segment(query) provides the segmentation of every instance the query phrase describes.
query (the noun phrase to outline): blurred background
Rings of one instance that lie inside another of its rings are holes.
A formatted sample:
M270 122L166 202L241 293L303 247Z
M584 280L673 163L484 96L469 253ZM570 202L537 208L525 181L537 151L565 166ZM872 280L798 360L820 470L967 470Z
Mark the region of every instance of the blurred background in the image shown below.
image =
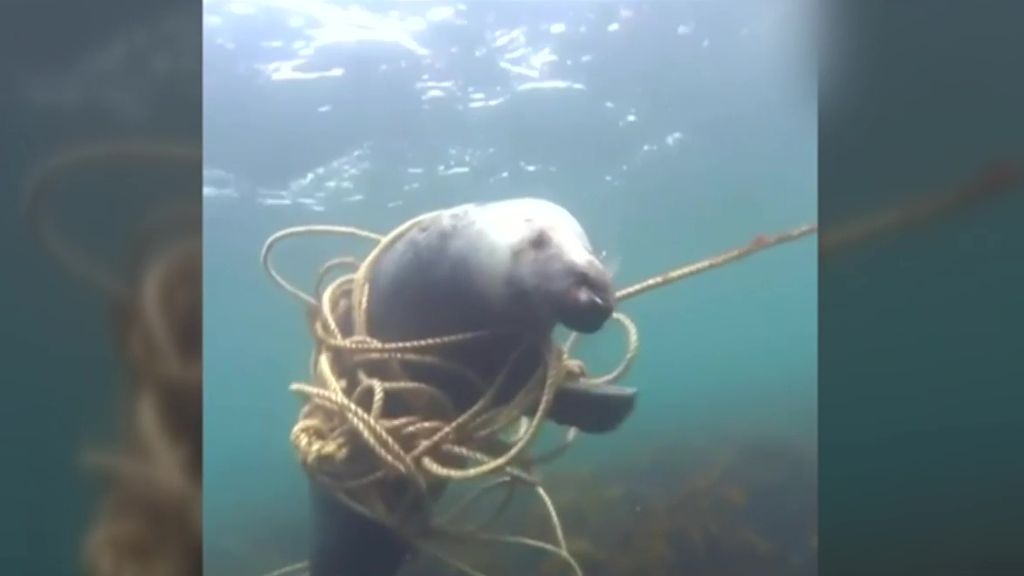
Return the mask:
M141 3L106 0L98 2L6 2L0 10L0 151L0 226L5 264L2 287L6 314L0 330L8 396L0 405L0 433L6 457L0 485L0 553L6 573L74 576L85 571L87 538L103 521L103 502L125 485L85 466L82 458L88 449L110 452L133 442L134 390L148 385L146 364L126 344L148 340L132 331L144 324L139 313L137 287L167 241L197 234L197 226L186 227L172 214L200 210L201 76L200 3L194 2ZM58 236L56 245L75 252L65 260L39 234L46 228ZM198 307L168 317L198 324ZM93 575L125 573L108 567L93 565ZM147 517L148 528L161 529L160 517ZM197 292L199 282L189 281L183 292ZM29 193L39 200L29 214ZM111 280L108 286L97 284L95 276ZM114 535L115 548L129 540Z
M819 161L821 240L841 228L886 214L932 214L904 220L831 258L822 258L820 269L819 421L821 494L822 573L834 574L1016 574L1024 572L1024 558L1017 538L1024 515L1024 498L1020 497L1024 466L1019 447L1024 431L1020 324L1024 320L1021 216L1024 212L1024 76L1010 71L1024 69L1024 39L1019 30L1024 4L1008 1L968 3L949 0L892 3L873 1L828 3L821 41Z

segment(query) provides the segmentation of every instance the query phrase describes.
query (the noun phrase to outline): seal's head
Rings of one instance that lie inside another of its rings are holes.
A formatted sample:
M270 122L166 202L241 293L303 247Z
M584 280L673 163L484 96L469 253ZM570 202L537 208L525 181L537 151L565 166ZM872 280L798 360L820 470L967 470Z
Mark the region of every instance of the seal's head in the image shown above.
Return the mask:
M527 277L520 280L529 286L528 293L533 296L538 307L548 307L551 317L572 330L583 333L592 333L598 331L613 313L615 304L610 275L597 258L588 251L567 250L564 241L543 227L531 233L527 244L515 256L524 262L518 269L531 271ZM582 245L575 242L571 246L578 247Z
M499 404L512 402L545 363L545 352L550 349L552 332L559 323L576 332L591 333L600 329L610 317L615 305L611 276L594 253L581 225L568 211L550 202L529 197L495 202L466 204L427 215L379 256L370 276L367 322L368 332L384 342L402 342L476 331L487 331L492 337L455 342L437 349L436 354L480 376L483 381L503 383L493 401ZM634 409L636 391L615 385L567 380L560 384L546 416L552 421L589 433L602 433L616 429ZM478 388L452 384L451 370L411 363L406 371L409 378L438 388L450 399L457 412L468 410L480 399Z
M576 219L562 207L541 199L522 198L483 205L486 213L477 224L486 227L493 247L487 255L491 265L501 267L506 274L492 274L492 278L503 277L508 282L504 288L512 290L533 316L532 320L551 325L559 323L576 332L591 333L598 331L614 311L615 303L611 275L594 254L586 234Z

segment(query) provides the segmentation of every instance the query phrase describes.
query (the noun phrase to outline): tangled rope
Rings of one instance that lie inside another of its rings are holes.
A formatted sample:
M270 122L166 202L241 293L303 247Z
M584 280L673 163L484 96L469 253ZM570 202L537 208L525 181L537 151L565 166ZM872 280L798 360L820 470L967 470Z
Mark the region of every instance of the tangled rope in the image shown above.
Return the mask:
M568 427L564 441L547 452L531 455L526 451L541 429L558 388L568 381L608 384L624 378L638 350L638 329L621 311L611 317L625 329L628 349L618 366L607 375L587 377L582 362L571 357L576 333L563 344L553 343L544 351L546 361L510 403L496 406L491 403L515 358L511 359L494 382L487 383L460 366L430 354L432 350L472 338L486 337L486 333L468 333L408 342L380 342L367 333L366 314L370 277L381 254L421 221L437 213L428 213L405 223L386 236L347 226L302 226L283 230L268 238L261 253L261 264L281 287L306 305L315 342L311 363L312 383L293 383L289 389L306 399L290 436L305 471L347 506L393 529L419 549L428 552L472 576L483 574L441 550L445 543L475 541L516 544L543 550L562 559L575 576L582 576L582 569L569 552L554 504L532 471L564 453L576 436L577 430ZM307 294L284 279L271 264L270 253L279 242L293 236L313 234L357 237L377 243L365 260L346 257L328 261L317 275L314 295ZM503 513L516 490L525 487L534 492L548 511L555 543L527 537L485 531ZM737 260L764 249L816 232L811 224L774 237L760 237L750 245L667 273L617 292L620 301ZM458 415L446 397L429 385L408 380L402 367L431 363L472 384L483 394L473 407ZM503 488L504 496L482 523L459 527L454 521L487 492ZM451 481L485 481L445 512L434 509L438 502L433 488ZM413 395L421 398L422 413L389 417L384 414L384 405ZM272 576L304 571L309 565L304 562L275 571ZM369 367L385 367L388 379L371 377ZM526 407L537 405L532 419L523 415ZM340 268L349 268L348 273L327 281ZM342 318L351 320L348 334L342 331ZM400 481L401 497L395 498L395 480Z
M196 217L184 222L193 230L178 228L175 239L143 255L135 282L118 279L114 273L72 249L73 244L63 239L45 217L48 197L68 173L87 168L129 166L140 161L199 168L201 159L198 149L155 143L126 143L80 148L60 155L42 167L29 182L26 212L43 247L75 277L113 302L120 313L120 346L131 376L125 438L121 449L85 454L85 465L107 480L107 489L84 543L84 560L89 572L98 576L134 576L140 574L175 576L202 573L201 459L202 366L201 361L201 248Z

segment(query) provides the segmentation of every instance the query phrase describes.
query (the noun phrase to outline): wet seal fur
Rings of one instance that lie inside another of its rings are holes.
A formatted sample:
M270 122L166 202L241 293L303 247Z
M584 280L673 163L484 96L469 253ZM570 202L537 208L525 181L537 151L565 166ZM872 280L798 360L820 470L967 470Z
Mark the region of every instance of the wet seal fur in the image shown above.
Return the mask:
M511 401L543 363L557 324L585 334L600 330L616 306L610 275L594 255L585 232L573 216L559 205L531 197L487 203L467 204L438 212L415 226L382 253L369 274L367 312L367 334L382 342L400 342L486 330L495 334L430 351L476 373L486 383L492 383L525 343L494 401L499 404ZM394 576L413 550L398 534L348 508L310 478L314 543L310 560L310 576ZM606 433L619 427L634 409L636 391L630 387L568 383L559 387L547 418L586 433ZM446 370L411 363L406 369L408 377L441 390L459 413L471 408L483 393ZM421 412L424 407L394 402L384 406L387 417ZM407 493L402 479L395 479L388 490L398 499ZM352 333L351 317L338 318L346 333ZM444 482L431 487L434 498L444 491Z
M443 211L417 225L382 254L370 274L367 322L369 335L384 342L413 340L482 330L493 331L495 335L439 348L438 354L477 373L485 382L492 383L524 342L529 348L518 358L495 401L500 404L511 400L544 361L543 355L558 324L581 333L592 333L601 329L615 307L611 277L593 253L590 243L578 221L561 206L541 199L519 198L489 203L466 204ZM558 390L548 419L590 434L609 432L621 425L634 407L636 390L619 386L567 383ZM412 378L444 390L459 413L471 407L479 398L467 382L453 382L451 372L420 366L408 370Z

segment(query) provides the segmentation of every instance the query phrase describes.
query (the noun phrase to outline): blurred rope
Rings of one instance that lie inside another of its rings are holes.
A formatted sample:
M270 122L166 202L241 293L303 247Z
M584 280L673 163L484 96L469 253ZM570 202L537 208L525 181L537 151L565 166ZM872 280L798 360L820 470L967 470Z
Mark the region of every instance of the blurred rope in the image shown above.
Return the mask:
M1024 184L1024 160L994 162L982 168L973 178L949 191L927 194L917 199L899 204L891 208L875 211L865 217L856 218L826 228L820 239L819 254L823 261L839 256L867 241L885 237L931 223L1003 195Z
M342 502L362 514L393 529L419 549L432 554L472 576L483 574L441 550L447 543L496 542L539 548L561 558L576 576L582 576L581 568L569 553L555 506L533 473L534 468L563 454L578 432L570 427L563 443L547 452L530 456L526 451L543 425L558 387L569 381L610 383L623 379L638 350L638 332L633 322L619 311L612 316L627 332L627 351L619 366L608 374L588 379L582 362L570 356L576 333L563 346L552 342L544 352L547 361L510 403L493 407L492 401L515 357L511 359L495 382L487 383L464 368L429 353L441 347L472 338L486 337L488 333L470 333L406 342L380 342L367 333L366 314L369 281L379 256L422 220L434 216L432 212L406 222L386 236L343 226L303 226L282 230L266 240L260 262L279 285L307 307L315 343L311 367L313 384L295 383L289 388L307 399L290 437L305 471ZM275 269L269 256L283 238L315 234L359 237L377 243L365 260L345 256L325 263L316 279L316 294L307 294L287 281ZM545 506L551 522L554 544L531 538L483 531L501 516L511 499L512 491L524 486L532 490ZM817 227L805 226L779 236L757 238L751 245L678 269L617 292L620 301L813 233ZM430 364L445 369L458 378L470 382L483 394L475 405L459 415L440 392L425 384L408 380L402 368L412 364ZM483 524L458 527L453 521L486 492L505 488L505 496ZM436 509L435 486L453 481L484 481L483 485L443 513ZM384 416L383 407L396 397L420 396L424 412L413 415ZM299 563L271 573L276 576L308 570L307 563ZM370 365L385 366L388 379L370 377L367 372ZM404 497L394 498L394 480L402 479ZM326 278L340 267L351 271L327 283ZM539 405L532 418L524 416L525 408ZM350 333L342 332L343 318L352 326Z
M106 491L84 544L86 570L96 576L181 576L202 574L201 453L202 374L201 306L202 264L198 212L185 210L178 214L162 212L159 219L176 227L173 240L154 244L142 255L134 278L118 278L111 270L72 247L76 244L63 238L49 220L50 198L69 174L92 169L114 169L152 162L188 170L202 167L199 148L156 142L124 142L82 147L58 155L36 172L27 185L26 214L42 246L75 278L109 299L119 312L119 343L131 375L126 432L118 450L85 454L85 464L106 480Z

